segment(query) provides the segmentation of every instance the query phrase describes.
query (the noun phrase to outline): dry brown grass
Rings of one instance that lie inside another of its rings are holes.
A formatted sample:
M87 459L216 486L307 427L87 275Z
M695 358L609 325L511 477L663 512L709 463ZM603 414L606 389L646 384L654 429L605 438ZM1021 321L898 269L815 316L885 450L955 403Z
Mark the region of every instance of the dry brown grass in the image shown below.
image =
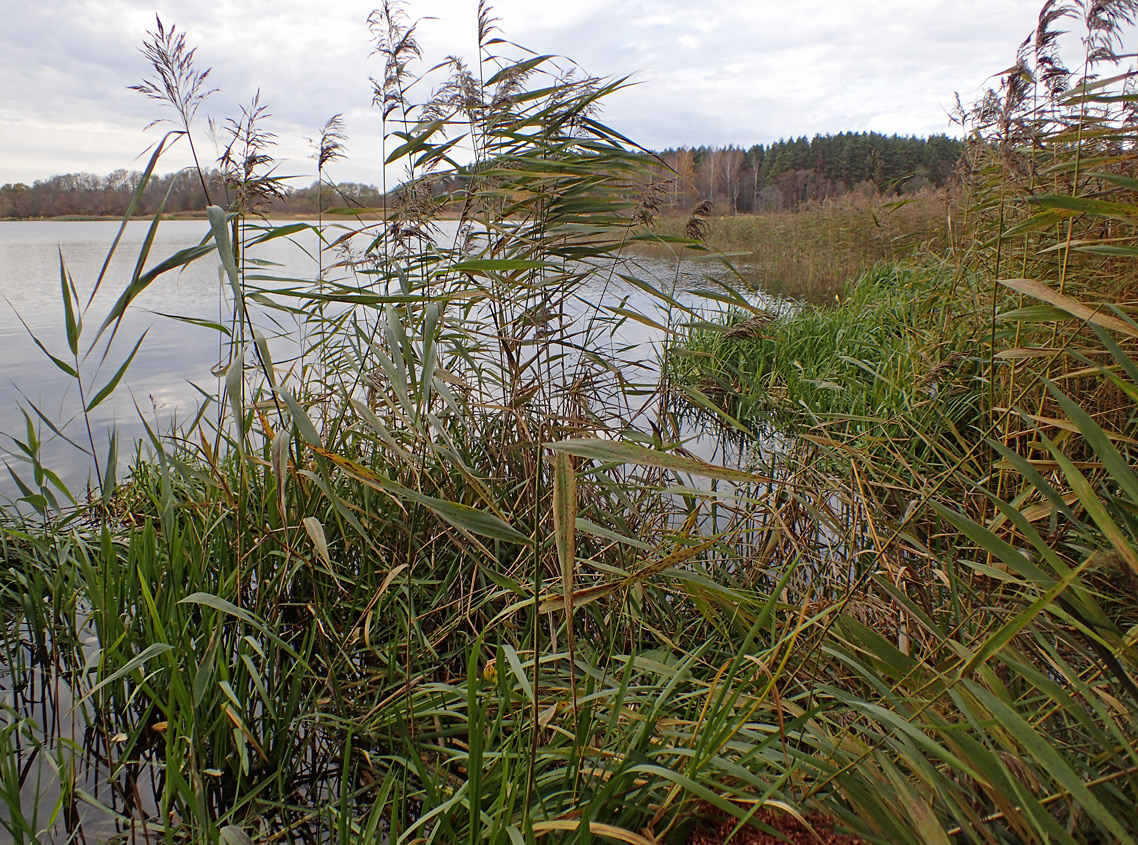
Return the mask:
M761 287L770 292L816 302L832 300L846 284L880 261L895 261L923 252L943 252L947 245L948 222L951 205L948 195L941 191L930 191L909 197L893 198L855 194L809 204L794 212L707 217L704 221L707 245L734 256L736 263L758 267L755 275ZM686 217L662 217L655 226L658 233L669 237L684 237L688 221ZM676 248L668 244L649 248L662 254Z

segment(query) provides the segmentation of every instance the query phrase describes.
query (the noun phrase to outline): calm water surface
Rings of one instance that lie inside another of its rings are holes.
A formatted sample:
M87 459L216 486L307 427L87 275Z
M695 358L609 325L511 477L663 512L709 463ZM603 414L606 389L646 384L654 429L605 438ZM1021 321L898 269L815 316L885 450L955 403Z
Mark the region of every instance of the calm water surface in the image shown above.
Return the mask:
M36 425L43 463L58 473L78 496L91 480L91 459L40 420L37 410L61 428L68 439L90 449L77 385L36 346L33 335L54 355L69 362L60 279L61 255L86 307L79 355L88 349L106 315L132 276L149 224L143 221L129 223L94 299L86 305L119 226L119 221L77 222L0 222L0 407L0 445L8 468L28 480L31 468L20 459L13 437L26 441L25 411ZM216 256L208 255L185 268L162 275L132 303L105 358L103 342L81 363L88 399L107 383L145 332L139 352L115 394L91 413L96 454L106 455L111 430L118 432L122 457L133 452L129 444L145 435L144 419L157 431L168 431L173 422L193 419L205 393L217 396L221 386L214 373L225 353L216 330L162 316L171 315L225 323L232 313ZM265 271L282 277L315 278L317 240L313 231L259 245L249 256L269 263ZM723 275L721 266L707 262L675 262L640 258L638 272L679 291L704 285L708 273ZM207 221L164 221L158 229L147 267L210 237ZM630 308L654 309L644 294L610 279L597 281L597 297L615 302L628 295ZM646 347L636 357L655 360L650 346L661 338L659 332L631 320L621 328L620 342ZM277 325L263 313L256 320L269 336L295 330L295 325L276 315ZM296 351L295 341L277 339L272 346L277 364ZM0 479L0 500L18 495L11 477L5 472ZM680 298L692 303L695 297L681 293Z
M44 443L42 460L81 493L91 459L55 434L39 418L35 408L52 421L67 423L64 434L88 448L86 427L78 416L82 405L75 381L57 368L32 339L33 335L55 356L71 363L66 337L60 274L61 255L85 306L119 226L118 222L0 222L0 403L0 432L26 439L25 410L32 418ZM154 424L192 413L200 395L188 385L193 379L215 392L217 388L209 370L219 359L218 332L159 317L162 312L218 320L219 290L216 259L208 257L179 272L162 275L130 308L104 360L102 343L81 365L90 398L112 377L144 331L146 336L119 392L91 412L96 448L105 454L110 431L117 428L123 440L144 435L140 414ZM82 356L132 275L148 226L143 222L129 224L96 297L86 310L79 347ZM161 224L151 252L153 264L181 249L197 244L209 233L206 221L180 221ZM5 454L6 462L23 476L31 476L27 466ZM10 437L2 438L0 448L17 452ZM0 490L12 490L12 480L7 477Z

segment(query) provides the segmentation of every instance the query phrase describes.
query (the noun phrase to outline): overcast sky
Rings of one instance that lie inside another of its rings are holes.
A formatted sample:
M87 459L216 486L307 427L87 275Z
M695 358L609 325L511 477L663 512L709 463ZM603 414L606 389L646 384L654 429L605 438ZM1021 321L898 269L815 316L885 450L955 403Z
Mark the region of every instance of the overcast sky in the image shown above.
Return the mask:
M703 0L500 0L493 4L502 36L539 52L569 56L594 76L631 76L639 84L615 96L605 108L604 121L648 148L767 143L786 137L850 130L922 135L953 131L947 116L957 91L967 102L1013 61L1017 46L1034 26L1042 0ZM139 154L162 134L160 128L143 129L163 112L157 104L128 89L149 72L138 48L157 15L186 34L200 68L212 67L209 83L218 89L202 110L218 120L235 115L259 87L273 117L265 126L278 135L282 174L297 174L296 186L309 184L315 177L306 142L333 113L344 113L351 160L334 164L330 174L339 181L379 182L379 112L371 106L370 76L383 74L365 22L374 4L365 0L47 0L0 0L0 184L71 172L106 174L118 168L141 169ZM476 0L411 0L406 9L412 17L434 17L420 23L419 36L428 65L448 54L473 55ZM185 164L176 151L158 170L166 173ZM214 151L202 119L197 129L208 152Z

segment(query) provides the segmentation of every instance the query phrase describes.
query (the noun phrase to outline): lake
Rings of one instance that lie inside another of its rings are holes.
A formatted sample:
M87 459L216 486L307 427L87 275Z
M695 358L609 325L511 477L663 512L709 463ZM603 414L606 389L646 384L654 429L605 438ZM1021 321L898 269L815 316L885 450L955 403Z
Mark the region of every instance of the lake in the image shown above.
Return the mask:
M70 422L62 433L89 449L77 385L36 346L33 335L56 357L69 360L60 277L61 254L84 304L88 299L119 225L117 221L79 222L0 222L0 321L3 364L0 386L0 431L26 439L26 423L22 411L27 411L40 430L44 463L57 469L78 495L85 484L90 458L50 431L34 410L54 421ZM191 264L184 272L166 274L140 296L128 312L105 361L93 355L80 366L94 393L114 374L144 331L147 335L118 393L91 412L95 446L104 453L110 431L116 428L125 439L144 435L140 414L164 429L167 421L192 413L201 396L188 385L191 379L217 390L209 369L219 361L217 332L157 316L162 313L217 320L220 309L216 259ZM139 222L129 224L97 295L86 311L80 347L81 354L130 278L149 225ZM151 265L177 251L200 242L209 231L205 220L162 223L153 244ZM11 477L6 479L5 492L14 489ZM2 448L13 450L8 436Z
M78 498L94 483L89 442L101 461L107 453L112 430L119 435L121 465L134 451L129 444L147 435L143 419L154 431L167 432L175 422L193 419L206 395L218 396L223 388L216 373L226 353L220 332L185 319L226 324L232 317L232 304L216 255L208 255L185 267L162 275L130 305L107 354L103 351L109 330L91 355L80 362L88 401L111 379L145 332L136 357L116 391L90 413L90 436L81 413L82 405L75 380L58 368L37 345L36 339L53 355L70 363L60 279L61 255L84 307L81 357L131 277L150 225L145 220L129 223L95 297L87 304L120 223L110 221L0 221L0 362L0 444L7 467L29 483L33 473L15 440L28 441L25 412L34 424L42 463L60 476ZM257 245L248 256L264 263L265 272L281 277L315 279L318 238L311 230ZM705 285L708 274L727 275L716 260L678 261L638 256L636 273L677 291L677 298L689 305L700 299L689 291ZM207 221L164 221L157 229L146 268L209 237ZM252 307L254 322L272 337L273 359L279 364L297 351L297 325ZM644 293L609 276L596 282L596 299L615 303L628 296L628 307L651 314L656 307ZM628 320L614 338L621 344L645 347L637 356L651 363L663 334L645 323ZM6 472L0 482L0 501L20 496L15 480ZM457 225L444 220L439 237L454 239ZM55 434L43 417L61 429ZM774 303L756 295L762 305Z
M37 343L64 362L70 360L59 271L61 255L84 306L81 357L131 277L149 228L145 221L129 224L97 294L88 302L119 224L115 222L41 222L0 222L0 348L3 352L0 386L0 429L7 468L29 483L33 475L16 442L27 441L25 413L33 421L42 462L56 472L79 498L93 481L89 439L102 460L112 431L120 438L120 466L133 455L132 442L146 436L146 426L159 433L195 417L205 395L219 396L223 386L217 373L227 354L221 333L201 323L227 324L233 310L229 285L222 282L217 254L210 254L181 270L162 275L131 304L104 359L103 341L80 364L88 400L114 375L144 334L135 359L117 390L91 412L89 436L76 381L54 364ZM122 786L100 762L99 741L114 742L92 729L90 707L73 694L70 678L56 661L44 661L32 643L51 634L24 626L16 639L23 644L0 672L6 712L19 715L21 735L32 751L22 753L20 802L26 815L53 804L61 795L53 765L34 749L79 749L75 783L96 801L71 808L75 816L52 828L59 842L74 828L99 838L137 830L131 822L114 818L104 807L128 816L156 818L156 785L142 773L137 780L136 806L120 805ZM709 273L722 273L719 263L636 257L634 266L619 267L674 291L677 300L694 305ZM317 277L315 233L306 231L260 245L247 256L262 263L260 274L309 279ZM566 310L579 309L570 320L607 303L668 321L647 294L622 281L607 267ZM653 379L662 332L649 322L627 319L602 344L620 349L620 362L643 362L645 381ZM268 308L249 308L254 324L269 335L274 364L281 371L298 352L301 321ZM207 221L171 221L158 227L147 268L180 250L202 243L210 234ZM700 438L692 431L694 452L726 462L739 461L739 448L714 435ZM100 646L91 626L77 623L82 655L92 657ZM9 475L0 482L0 496L15 501L20 495L17 482ZM257 283L280 296L288 282L264 281ZM455 224L444 224L438 239L455 238ZM328 275L358 283L342 269ZM778 304L754 293L756 303L774 307Z

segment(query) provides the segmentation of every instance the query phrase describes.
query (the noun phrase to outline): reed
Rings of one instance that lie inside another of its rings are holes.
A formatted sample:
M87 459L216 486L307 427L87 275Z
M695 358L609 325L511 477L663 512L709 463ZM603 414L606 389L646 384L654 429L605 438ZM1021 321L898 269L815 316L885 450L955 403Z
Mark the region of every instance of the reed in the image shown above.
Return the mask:
M380 224L342 224L321 236L368 246L304 284L274 278L249 257L258 242L301 230L256 222L257 202L276 191L265 105L256 100L231 123L223 160L230 210L209 207L209 239L132 278L108 316L86 313L62 269L72 359L102 353L137 293L186 263L216 256L223 270L222 390L188 427L171 435L151 431L145 457L119 483L114 455L106 456L104 486L89 506L59 520L57 503L32 491L23 498L44 516L31 554L41 571L66 570L75 584L41 620L46 631L81 621L99 648L52 639L62 675L88 708L100 790L89 799L119 814L122 831L213 842L280 836L301 840L530 838L565 830L634 836L645 824L663 830L689 822L684 811L697 797L739 817L748 792L778 793L778 778L739 769L738 758L778 752L781 734L755 723L730 679L750 672L726 641L692 655L676 645L727 626L732 644L775 610L775 599L737 593L709 573L748 556L752 540L736 532L704 537L690 502L715 499L712 490L670 495L674 479L710 472L749 483L751 475L672 456L658 374L622 357L613 333L631 312L598 299L596 289L634 271L621 257L644 217L630 195L648 160L595 118L596 107L621 84L581 76L553 61L499 56L488 9L480 17L478 73L454 61L451 82L426 104L411 101L414 26L388 5L371 19L385 71L375 90L406 178ZM306 320L303 370L277 366L251 310ZM459 236L452 246L434 237L443 211L458 212ZM121 383L130 361L95 388L91 409ZM683 311L653 280L633 280L666 308ZM175 51L181 73L203 80L185 49ZM469 146L473 163L459 167L450 158L457 143ZM677 570L680 588L655 576ZM179 132L193 135L190 110ZM759 744L732 741L742 731Z
M1128 300L1133 219L1120 210L1130 162L1129 74L1115 74L1117 38L1136 13L1132 3L1047 4L1004 84L965 117L972 132L951 260L913 270L878 272L861 278L831 311L806 308L764 320L729 318L717 331L695 326L679 363L693 389L718 399L723 412L761 433L772 424L799 434L782 448L784 470L799 479L798 500L826 519L855 572L846 591L822 593L825 637L815 665L816 703L824 712L800 771L810 796L837 789L821 803L878 841L1132 841L1134 727L1128 708L1104 710L1100 700L1131 701L1136 693L1129 616L1120 610L1134 575L1128 510L1132 480L1133 323ZM1055 49L1058 25L1083 28L1083 66L1069 74ZM905 279L898 297L881 280Z
M683 841L705 807L765 830L769 812L821 812L873 842L1132 841L1138 752L1133 606L1138 485L1130 455L1138 380L1129 305L1088 296L1073 254L1058 288L992 277L1008 259L1010 210L967 205L977 247L931 267L876 266L829 308L765 315L725 284L699 310L679 304L666 284L637 276L633 243L661 243L640 189L654 165L597 117L598 106L622 83L589 78L548 57L510 56L487 6L480 6L477 65L451 62L449 82L425 103L415 103L416 27L392 4L371 18L383 71L374 91L390 133L389 159L408 169L381 222L343 220L320 235L351 250L338 264L316 264L310 282L280 279L254 261L257 242L302 231L250 216L275 183L262 103L231 124L229 209L211 205L206 240L148 269L146 251L108 315L89 313L60 268L68 350L51 359L80 382L88 410L107 400L133 363L83 382L77 362L119 343L118 321L140 291L190 261L215 260L222 266L221 386L192 422L171 433L152 431L123 476L115 448L100 456L99 488L82 507L40 460L35 424L21 435L23 508L3 512L1 593L9 674L57 679L86 730L81 748L59 730L27 742L26 694L0 732L0 817L15 838L160 838L169 842L532 842L550 836L630 842ZM747 436L739 465L711 465L688 452L683 420ZM626 320L656 323L679 339L657 370L619 340ZM306 322L296 367L274 360L262 318ZM1083 10L1114 33L1129 6ZM49 785L34 815L24 809L32 771ZM658 308L635 310L616 280L647 294ZM1114 135L1081 133L1080 163ZM459 217L456 241L436 236L444 212ZM713 303L745 309L714 330ZM174 67L201 81L183 45ZM978 159L1000 148L991 138L972 151ZM994 243L983 228L1003 216Z
M949 224L957 204L947 191L931 191L898 200L855 193L823 201L814 201L793 212L706 217L701 235L708 246L730 255L734 262L747 266L757 285L768 293L818 304L832 302L848 283L880 262L903 262L915 256L942 255L949 247ZM684 237L687 220L666 215L656 220L655 231L665 237ZM656 255L671 254L674 248L645 247Z

